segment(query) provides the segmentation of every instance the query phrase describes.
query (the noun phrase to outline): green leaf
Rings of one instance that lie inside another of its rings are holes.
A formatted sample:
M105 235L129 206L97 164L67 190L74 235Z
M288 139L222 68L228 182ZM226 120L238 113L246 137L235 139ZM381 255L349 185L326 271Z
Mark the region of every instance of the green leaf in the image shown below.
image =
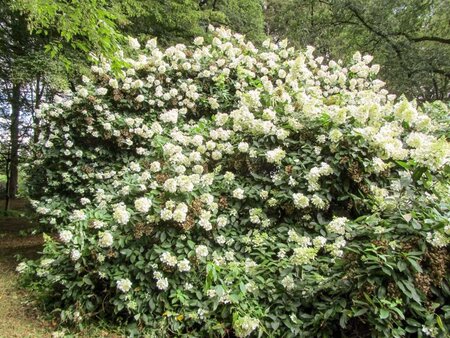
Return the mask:
M425 167L418 167L414 172L412 176L414 182L417 182L427 170L427 168Z
M345 328L346 326L347 320L348 322L348 317L346 313L344 312L343 312L340 318L340 319L339 323L342 328Z
M355 317L356 317L360 316L364 314L368 311L368 308L363 308L359 310L352 315Z
M195 243L193 241L189 240L188 239L187 244L190 249L194 249L195 245Z
M421 327L421 324L419 322L412 318L407 318L406 320L407 324L412 326L415 327Z
M411 298L419 304L421 304L421 299L412 283L409 281L399 281L397 285L400 287L401 283L402 284L408 289L409 293L409 297ZM406 294L405 291L404 293ZM402 291L404 291L403 289Z
M397 307L393 307L391 310L395 311L399 316L401 319L405 319L404 313L398 308Z
M401 273L402 272L405 270L407 266L405 262L403 261L399 261L397 264L398 269Z
M445 332L447 331L445 326L444 325L440 316L438 315L436 315L436 321L440 329Z
M407 259L412 266L417 272L422 273L423 271L421 267L418 262L414 259L410 257L407 257Z
M384 309L380 309L380 319L385 319L389 317L390 313L388 310Z
M409 170L411 167L411 165L406 162L398 160L394 162L396 163L403 168L407 170Z

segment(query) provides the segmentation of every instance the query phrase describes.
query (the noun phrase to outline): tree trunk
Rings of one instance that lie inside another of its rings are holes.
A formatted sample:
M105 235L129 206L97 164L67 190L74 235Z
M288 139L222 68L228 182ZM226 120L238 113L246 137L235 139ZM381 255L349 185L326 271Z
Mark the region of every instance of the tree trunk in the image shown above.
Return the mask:
M4 212L4 216L8 216L7 215L9 208L10 203L9 188L10 179L9 178L10 173L9 168L10 167L9 165L10 161L9 158L10 157L6 158L6 177L5 200Z
M33 123L33 143L36 145L39 139L40 130L39 125L39 119L36 115L36 110L40 108L41 100L43 95L44 89L44 82L43 80L41 85L41 77L38 73L36 80L36 82L34 104L32 107Z
M10 137L10 154L8 196L11 198L15 198L17 194L19 177L18 176L20 137L20 117L22 106L21 93L22 89L22 83L12 79L12 90L10 98L11 114ZM28 40L28 32L25 18L21 15L16 15L11 21L11 36L13 43L13 51L18 58L26 54L26 47Z
M11 198L15 198L17 194L18 186L18 176L19 154L19 126L21 101L21 88L20 84L14 84L13 86L11 100L11 119L10 140L11 142L9 159L10 158L8 190L8 196Z

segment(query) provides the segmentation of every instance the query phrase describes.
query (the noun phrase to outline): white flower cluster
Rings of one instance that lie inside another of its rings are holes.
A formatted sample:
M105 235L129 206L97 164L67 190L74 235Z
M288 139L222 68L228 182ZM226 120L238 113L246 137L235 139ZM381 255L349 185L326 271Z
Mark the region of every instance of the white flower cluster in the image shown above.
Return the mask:
M130 218L130 215L127 210L125 205L123 204L118 204L114 209L113 218L119 223L124 225L128 223Z
M436 247L444 247L450 243L450 241L449 237L437 231L436 231L432 233L428 233L427 237L427 241L432 245Z
M316 191L320 189L319 181L320 177L325 176L331 175L333 172L332 168L327 164L325 163L321 163L320 167L314 167L310 170L306 176L306 178L308 182L308 190L311 191Z
M270 163L281 164L281 161L285 158L286 154L286 153L283 149L279 148L276 148L276 149L268 151L267 150L266 157L268 162Z
M444 139L437 139L433 136L418 132L413 132L407 137L406 142L412 149L410 151L413 158L419 163L426 167L436 170L441 167L449 161L448 154L450 150L449 145Z
M180 203L177 205L172 201L170 200L165 203L165 208L161 209L160 216L162 220L167 221L172 219L177 222L184 222L186 219L188 211L188 207L184 202Z
M168 289L169 285L168 279L165 277L163 277L162 273L158 271L153 272L153 276L156 280L156 285L159 290L164 291Z
M235 330L238 337L246 337L248 336L259 327L259 320L255 318L253 318L249 316L244 316L233 323L233 326Z
M107 248L113 245L113 236L110 232L106 231L105 232L101 232L99 235L99 246L105 248Z
M340 235L344 235L346 231L345 225L347 224L348 220L346 217L337 217L327 224L326 228L329 233L339 234Z
M199 260L200 259L201 259L208 256L209 250L208 252L208 247L204 245L198 245L195 250L197 256Z
M309 206L309 198L301 193L294 193L293 196L293 201L296 208L305 208Z
M73 221L82 221L87 219L87 217L83 211L84 210L74 210L70 216L69 217L70 220Z
M160 258L162 263L163 263L170 267L173 267L177 265L177 258L170 253L168 252L163 252Z
M288 290L293 290L295 287L295 283L292 276L290 275L288 275L281 280L281 285Z
M73 233L68 230L64 230L59 233L59 237L62 242L67 243L71 241L73 237Z
M188 211L188 206L184 203L179 203L176 207L172 214L172 219L177 222L184 222L186 219Z
M72 261L76 261L80 259L82 254L81 253L80 251L76 249L72 249L70 255L70 257Z
M28 267L27 263L23 262L21 262L21 264L20 262L16 268L16 271L19 273L24 273L27 269L28 271Z
M233 192L233 197L237 199L240 199L241 200L245 198L245 191L241 188L236 188Z
M181 272L189 272L191 270L191 266L189 260L187 259L182 259L184 260L180 260L177 264L178 270Z
M293 265L303 265L310 264L315 258L317 254L317 249L313 248L309 248L304 246L302 247L298 247L293 249L293 254L290 259Z
M144 213L147 213L150 209L152 205L152 200L146 197L142 197L135 200L134 204L137 211Z
M117 289L124 293L128 292L131 288L132 286L132 282L128 279L121 279L116 282Z

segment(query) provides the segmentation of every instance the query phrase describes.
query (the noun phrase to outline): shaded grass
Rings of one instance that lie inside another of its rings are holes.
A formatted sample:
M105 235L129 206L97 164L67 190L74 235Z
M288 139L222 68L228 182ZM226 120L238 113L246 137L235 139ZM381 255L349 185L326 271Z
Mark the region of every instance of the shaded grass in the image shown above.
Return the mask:
M4 260L0 260L0 269L1 273L0 278L0 337L5 338L23 338L27 337L31 338L50 337L54 325L50 322L44 320L36 306L30 299L26 292L17 288L17 277L14 271L5 266Z

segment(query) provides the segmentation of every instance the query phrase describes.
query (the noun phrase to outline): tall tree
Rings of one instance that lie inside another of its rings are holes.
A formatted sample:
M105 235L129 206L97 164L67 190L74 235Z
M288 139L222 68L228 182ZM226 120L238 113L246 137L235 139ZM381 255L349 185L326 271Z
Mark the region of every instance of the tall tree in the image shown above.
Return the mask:
M0 125L1 141L2 165L7 178L7 197L15 198L18 188L20 155L24 153L24 145L38 137L37 120L35 112L43 98L51 93L51 83L55 83L55 87L61 87L61 81L56 81L57 77L64 78L64 72L57 62L50 60L44 53L44 49L47 39L40 36L30 34L27 28L26 17L11 6L11 2L0 0L0 115L1 121Z
M256 41L261 41L264 36L264 17L262 0L148 0L142 3L142 10L141 14L130 18L131 24L125 27L128 34L150 37L157 37L162 44L166 44L189 41L194 37L198 35L204 35L209 24L220 26L227 26L239 33L246 34L249 39Z
M396 1L380 0L365 1L361 0L268 0L267 5L266 16L269 33L280 38L286 37L297 46L313 45L317 47L320 54L336 59L348 59L357 50L374 55L374 62L382 65L380 76L386 81L390 90L398 94L402 94L422 100L449 100L450 84L450 0L400 0Z
M83 1L47 0L15 0L11 3L13 8L26 15L30 32L39 35L44 35L48 37L47 50L53 56L57 55L69 65L72 60L67 55L67 49L84 52L86 57L91 52L99 52L110 57L114 57L115 53L119 50L124 38L119 29L119 25L125 24L129 16L135 15L140 12L140 4L144 1L134 0L87 0Z
M266 36L264 30L265 23L264 22L264 1L260 0L215 0L211 1L204 1L208 6L214 10L217 10L221 12L225 15L225 24L230 27L235 31L246 35L247 38L255 42L261 42Z
M264 33L263 0L96 0L74 1L69 2L64 0L14 0L12 6L27 15L29 26L32 32L49 36L51 41L46 48L54 55L60 55L64 56L68 49L78 50L87 53L93 52L102 54L114 60L116 52L122 48L127 34L145 37L158 37L161 43L185 42L194 36L204 34L208 24L225 25L238 32L246 34L251 40L262 40Z
M5 117L8 121L7 128L3 133L6 133L4 140L8 142L4 155L7 166L7 189L6 193L8 197L15 197L17 193L18 177L20 130L21 109L22 97L21 92L24 84L19 77L15 77L15 70L16 62L21 58L25 57L29 43L29 37L25 19L20 15L16 15L10 10L3 0L0 12L2 20L0 24L1 29L0 40L0 44L3 50L0 57L1 69L0 73L2 90L5 94L3 98L6 99L7 106L4 112L7 112Z

